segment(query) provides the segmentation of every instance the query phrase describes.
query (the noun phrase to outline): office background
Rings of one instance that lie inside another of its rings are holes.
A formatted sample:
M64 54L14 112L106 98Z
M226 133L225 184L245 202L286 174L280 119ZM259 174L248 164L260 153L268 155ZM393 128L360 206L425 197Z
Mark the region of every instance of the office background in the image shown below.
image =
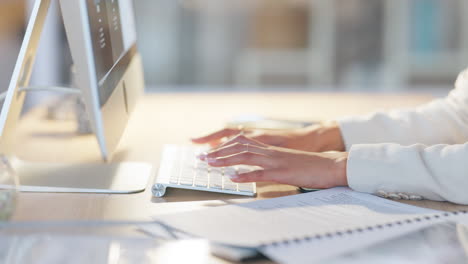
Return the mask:
M451 88L458 72L468 66L468 17L465 13L468 8L467 0L247 0L226 1L212 0L137 0L135 4L140 50L143 54L147 85L151 90L164 92L171 91L292 91L418 91L422 89L444 93ZM36 85L69 85L71 61L57 6L54 6L47 23L32 81ZM19 48L32 0L1 0L0 8L0 90L6 89Z

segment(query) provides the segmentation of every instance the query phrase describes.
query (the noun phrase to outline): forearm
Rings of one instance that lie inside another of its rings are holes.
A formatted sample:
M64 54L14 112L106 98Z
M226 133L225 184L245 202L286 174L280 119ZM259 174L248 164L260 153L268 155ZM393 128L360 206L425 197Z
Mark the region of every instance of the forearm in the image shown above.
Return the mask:
M468 143L457 145L437 145L429 147L422 145L403 146L395 144L355 145L350 149L347 165L347 177L349 186L355 190L374 194L383 193L402 193L408 195L421 196L426 199L442 201L449 201L462 204L468 204L468 193L466 189L468 185Z
M349 150L352 145L357 144L396 143L403 145L409 145L419 143L427 145L444 144L455 144L464 142L468 140L468 122L463 121L456 115L445 100L438 100L413 110L397 110L389 112L378 112L366 116L350 118L345 118L339 121L340 128L342 132L342 136L347 150Z
M347 151L354 144L395 143L403 145L409 145L419 143L427 145L444 144L459 144L468 141L468 70L459 75L456 83L456 87L446 98L434 101L414 109L402 110L396 110L388 112L378 112L365 116L345 118L339 120L340 128Z

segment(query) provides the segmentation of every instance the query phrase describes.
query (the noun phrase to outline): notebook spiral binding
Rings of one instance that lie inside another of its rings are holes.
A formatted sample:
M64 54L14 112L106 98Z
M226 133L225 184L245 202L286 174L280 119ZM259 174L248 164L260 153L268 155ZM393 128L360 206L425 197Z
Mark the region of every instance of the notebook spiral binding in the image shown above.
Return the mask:
M457 211L435 214L429 215L423 215L409 219L401 220L370 226L360 227L352 229L340 230L333 232L328 232L323 234L319 234L312 236L307 236L296 238L289 239L271 243L263 243L259 246L262 247L270 246L277 247L292 244L296 244L301 243L305 241L308 242L314 240L318 240L326 238L341 237L343 236L357 234L387 228L392 228L396 226L400 226L406 224L411 224L417 222L429 221L437 219L448 218L452 216L459 215L464 215L468 214L468 211L464 210Z

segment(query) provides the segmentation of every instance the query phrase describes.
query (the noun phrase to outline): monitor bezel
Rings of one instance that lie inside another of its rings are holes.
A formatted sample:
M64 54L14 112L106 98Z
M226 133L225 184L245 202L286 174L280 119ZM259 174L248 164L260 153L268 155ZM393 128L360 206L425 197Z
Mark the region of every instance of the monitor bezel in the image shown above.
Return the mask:
M26 29L23 40L17 59L0 113L0 154L14 154L14 150L16 142L15 134L17 123L21 114L25 98L25 92L20 91L20 88L29 86L29 84L41 36L50 6L51 0L36 0L33 6Z
M104 105L101 105L99 90L100 89L94 57L95 52L93 48L91 27L88 12L87 0L61 0L61 6L65 27L70 48L76 71L76 78L78 87L82 92L85 106L100 148L102 160L111 160L114 153L126 127L129 117L136 103L136 98L142 93L144 88L143 71L141 63L141 58L138 53L136 41L131 48L125 51L125 55L121 58L129 57L121 69L116 69L116 78L108 78L106 81L117 83L118 87L114 89L111 95ZM127 78L131 83L131 89L126 89L125 82Z

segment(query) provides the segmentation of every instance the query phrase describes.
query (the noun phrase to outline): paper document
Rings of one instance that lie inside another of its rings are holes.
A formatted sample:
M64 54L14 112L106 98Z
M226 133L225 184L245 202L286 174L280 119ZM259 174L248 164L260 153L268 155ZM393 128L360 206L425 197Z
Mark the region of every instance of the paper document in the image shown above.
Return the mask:
M432 263L468 263L468 259L467 255L468 251L468 230L466 226L450 222L446 222L429 226L406 234L394 239L379 243L364 249L327 260L326 263L332 264L345 263L349 264L384 263L419 263L423 264Z
M348 188L341 187L321 191L265 200L242 204L205 209L192 212L174 214L157 217L156 220L172 227L216 242L247 247L257 247L287 240L299 240L317 235L327 235L338 231L345 232L350 229L363 228L380 223L386 223L399 220L413 218L417 215L427 213L433 213L438 211L416 207L377 197L373 195L356 192Z
M424 237L429 241L411 239L412 243L402 243L401 248L393 244L400 244L399 236L400 237L428 228L435 224L446 223L450 221L464 224L468 224L468 214L446 214L442 212L436 215L430 214L430 220L424 217L420 217L421 221L402 221L402 224L385 225L363 232L355 232L341 236L325 237L318 239L313 239L297 241L287 244L279 244L264 246L260 250L263 254L278 263L285 264L294 264L331 263L330 257L336 263L408 263L403 261L397 261L396 258L403 258L407 257L413 259L409 263L441 263L436 260L445 254L445 250L452 247L450 244L446 244L436 236L432 235ZM440 247L441 251L423 252L429 248L438 244L445 244ZM426 234L433 234L438 232L429 232L421 231L421 239ZM370 253L363 249L363 248L372 247ZM429 258L433 258L434 262L425 262ZM374 252L374 245L381 245L377 248ZM385 251L387 254L379 254ZM375 257L380 257L379 261ZM424 255L428 257L424 259ZM406 250L409 248L413 250Z
M327 263L328 259L335 256L348 253L386 241L425 227L430 226L433 222L424 222L406 224L391 228L384 228L372 231L368 231L360 233L355 233L351 235L327 237L319 239L306 240L298 241L291 245L271 245L263 247L260 250L263 254L278 263L285 264L299 264L322 263Z

